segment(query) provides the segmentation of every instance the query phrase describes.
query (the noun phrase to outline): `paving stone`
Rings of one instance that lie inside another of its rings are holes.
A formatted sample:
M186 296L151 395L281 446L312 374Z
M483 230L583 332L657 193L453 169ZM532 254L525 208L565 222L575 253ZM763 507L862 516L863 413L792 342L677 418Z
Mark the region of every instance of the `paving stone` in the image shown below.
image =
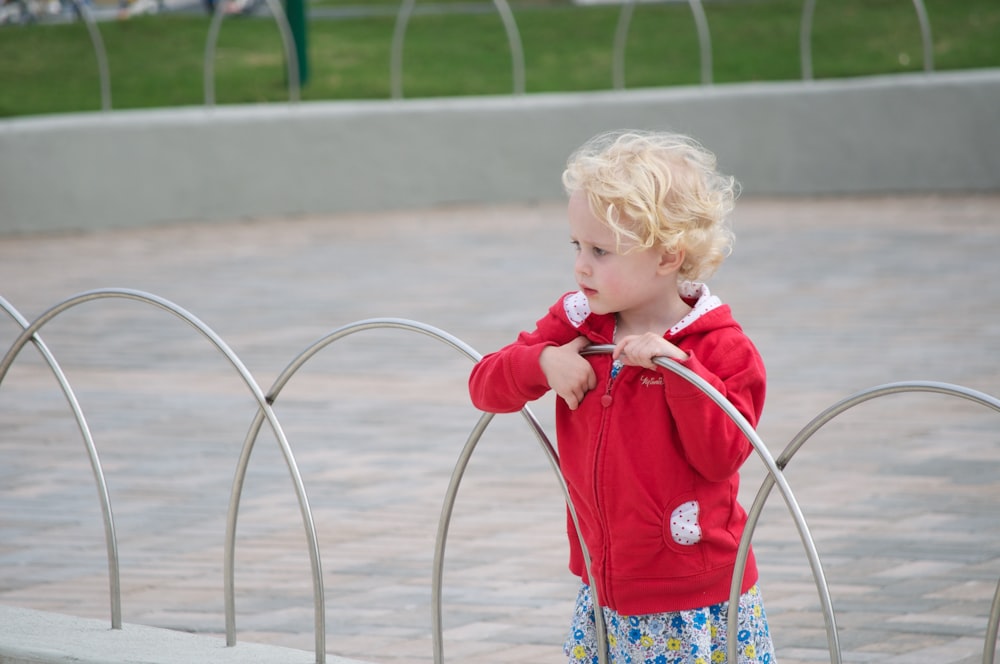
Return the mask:
M110 231L0 237L0 294L29 319L84 290L113 287L146 291L181 306L220 336L265 393L296 355L341 326L382 317L410 319L441 329L483 353L509 341L574 284L562 205L421 210L308 218L250 220ZM736 251L710 283L755 340L769 369L769 396L759 433L775 456L819 412L859 390L903 380L930 380L1000 396L1000 196L742 199L735 214ZM997 412L956 395L907 393L878 398L845 412L812 437L793 458L786 473L823 559L840 630L843 661L954 664L978 661L1000 569L1000 445ZM439 340L410 330L370 329L344 337L319 351L283 387L274 409L301 472L317 529L325 584L327 649L332 654L383 664L432 663L430 596L435 537L451 472L479 415L469 404L464 387L471 361ZM118 530L125 621L218 637L224 630L222 573L227 510L236 464L257 407L252 391L206 338L167 311L135 300L104 298L80 304L53 319L39 334L65 370L87 417L106 475ZM559 661L577 583L567 571L562 497L548 461L520 415L495 417L476 450L459 491L446 548L442 610L447 661L519 664ZM0 604L108 621L110 611L104 531L91 465L65 399L37 352L26 346L0 387ZM314 647L313 586L303 518L276 435L265 422L252 450L237 523L236 594L238 640L309 651ZM773 490L754 538L768 613L781 664L829 662L824 618L802 543L778 491ZM746 463L741 498L748 506L767 471L756 455ZM9 347L21 330L5 317L0 319L0 349ZM531 407L551 436L551 395Z

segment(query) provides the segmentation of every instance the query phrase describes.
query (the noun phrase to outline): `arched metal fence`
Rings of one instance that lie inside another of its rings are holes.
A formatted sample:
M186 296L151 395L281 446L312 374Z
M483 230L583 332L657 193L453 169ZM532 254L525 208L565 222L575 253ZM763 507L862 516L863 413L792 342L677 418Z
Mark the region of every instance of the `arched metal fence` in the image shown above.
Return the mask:
M813 80L812 45L812 33L816 4L817 0L805 0L800 25L800 61L803 80ZM932 72L934 68L933 53L933 43L929 18L923 0L911 0L916 11L920 27L923 53L923 68L925 72Z
M418 0L402 0L396 16L390 52L390 97L399 100L404 96L403 75L406 32ZM512 95L524 94L526 89L525 59L523 47L515 16L506 0L491 0L501 18L507 37L512 63ZM301 97L299 69L293 34L280 0L264 0L279 29L286 61L289 101L299 101ZM623 0L613 39L611 84L614 90L625 89L626 50L631 23L638 0ZM85 22L97 60L103 110L111 110L111 76L106 52L97 23L84 0L71 0ZM203 96L206 107L215 105L215 69L216 47L222 22L225 16L224 3L218 2L215 7L206 41L203 68ZM701 0L688 0L698 35L701 85L710 85L713 81L712 43L708 20ZM799 52L802 81L813 80L812 45L816 0L804 0L799 33ZM933 40L930 20L923 0L912 0L920 26L923 55L923 70L930 73L934 70Z
M293 33L280 0L264 0L269 11L275 20L280 33L286 64L286 78L288 83L289 101L296 102L300 100L300 71ZM204 105L209 106L215 105L215 60L218 37L225 14L226 2L216 2L206 41L203 69L203 83Z
M224 597L227 646L236 644L235 595L235 533L246 470L259 433L265 419L273 431L290 474L304 526L310 557L314 606L315 656L318 664L326 662L326 604L321 559L316 529L304 482L292 450L272 407L282 390L302 367L330 344L360 332L386 328L418 333L438 340L475 362L481 357L477 351L445 331L414 321L392 318L368 319L338 328L313 343L290 362L265 394L241 360L215 332L187 310L156 295L129 289L103 289L84 292L56 304L30 323L7 301L0 297L0 306L22 329L0 361L0 385L26 344L34 344L57 379L83 437L102 506L110 582L112 629L121 629L121 608L118 553L114 518L103 470L87 421L61 368L40 336L42 328L65 311L92 301L114 298L135 301L161 309L186 322L226 358L256 402L257 409L241 449L227 510L224 570ZM739 587L755 528L771 490L777 486L793 519L811 569L823 614L831 663L840 664L842 656L830 590L812 534L784 472L793 457L812 436L831 420L857 405L886 395L910 392L928 392L961 398L1000 412L1000 399L961 386L932 382L905 382L878 386L847 397L823 411L800 431L776 459L746 420L717 390L691 371L674 362L658 359L657 364L695 385L733 420L750 442L767 472L748 514L748 523L742 537L731 587L728 621L730 634L736 634ZM474 426L456 462L445 495L438 525L431 582L433 655L436 664L444 663L442 604L443 564L452 513L468 462L494 416L484 413ZM557 453L529 408L521 412L555 474L574 523L575 511L559 469ZM1000 620L1000 584L999 580L988 619L982 657L983 664L994 664ZM596 611L599 638L604 642L606 633L600 611ZM729 661L736 661L736 639L729 639ZM587 348L587 353L610 353L610 345ZM600 664L607 663L607 652L600 653ZM590 557L583 546L587 565Z
M618 89L625 89L625 70L626 50L629 29L637 0L626 0L621 9L615 34L613 57L613 88ZM710 32L707 18L701 0L687 0L695 21L698 36L700 60L701 84L706 85L711 84L713 79L712 50Z
M392 99L399 99L403 97L403 67L405 38L408 25L416 5L416 0L403 0L396 18L391 47L390 70L390 90ZM525 90L525 68L523 48L515 18L507 0L491 0L502 20L511 54L513 87L512 94L523 94Z

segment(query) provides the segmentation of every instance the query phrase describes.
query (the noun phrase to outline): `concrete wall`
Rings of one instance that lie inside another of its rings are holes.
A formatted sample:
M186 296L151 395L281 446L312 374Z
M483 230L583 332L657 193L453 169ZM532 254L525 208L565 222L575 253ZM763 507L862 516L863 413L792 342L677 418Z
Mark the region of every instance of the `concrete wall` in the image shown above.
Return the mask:
M559 199L562 195L559 178L565 158L583 139L611 128L668 128L694 135L718 154L721 168L741 180L746 195L895 193L917 191L979 191L1000 189L1000 68L952 73L917 74L825 81L739 84L597 93L360 102L309 103L79 114L0 121L0 233L130 226L181 220L207 220L384 209L457 203L504 203Z

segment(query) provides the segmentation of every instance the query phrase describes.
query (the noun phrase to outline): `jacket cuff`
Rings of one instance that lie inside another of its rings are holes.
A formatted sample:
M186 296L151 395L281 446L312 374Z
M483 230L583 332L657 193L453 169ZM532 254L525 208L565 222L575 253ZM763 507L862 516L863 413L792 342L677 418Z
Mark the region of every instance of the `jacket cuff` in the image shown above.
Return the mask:
M550 388L540 364L540 355L547 347L555 345L554 343L541 343L527 346L515 347L510 360L509 369L515 385L520 385L528 394L523 395L533 401Z

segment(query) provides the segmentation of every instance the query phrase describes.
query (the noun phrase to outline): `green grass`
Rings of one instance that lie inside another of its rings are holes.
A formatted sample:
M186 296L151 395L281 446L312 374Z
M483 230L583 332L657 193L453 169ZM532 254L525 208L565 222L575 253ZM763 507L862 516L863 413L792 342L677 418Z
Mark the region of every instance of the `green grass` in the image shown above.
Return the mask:
M203 58L209 26L208 16L171 14L100 23L111 72L113 107L119 109L203 104ZM99 110L101 101L96 59L84 24L0 25L0 117ZM413 15L405 41L404 93L406 97L501 94L512 92L512 65L504 26L495 11L481 14ZM513 6L524 50L528 93L611 89L614 35L620 9L615 6L574 6L566 0L539 0ZM815 78L842 77L921 70L923 65L921 34L911 0L821 0L816 3L812 57ZM799 30L803 0L706 0L705 7L712 40L713 80L717 83L800 79ZM340 20L311 18L308 28L310 79L301 92L304 100L382 99L390 97L390 54L394 15ZM699 49L694 21L687 2L668 4L639 4L632 18L626 55L626 87L697 85L700 79ZM237 17L223 21L215 64L215 100L221 104L279 101L289 98L281 40L274 21ZM925 0L932 28L936 71L1000 66L1000 2L996 0ZM322 0L312 7L359 4L362 0ZM400 0L367 0L394 8Z

